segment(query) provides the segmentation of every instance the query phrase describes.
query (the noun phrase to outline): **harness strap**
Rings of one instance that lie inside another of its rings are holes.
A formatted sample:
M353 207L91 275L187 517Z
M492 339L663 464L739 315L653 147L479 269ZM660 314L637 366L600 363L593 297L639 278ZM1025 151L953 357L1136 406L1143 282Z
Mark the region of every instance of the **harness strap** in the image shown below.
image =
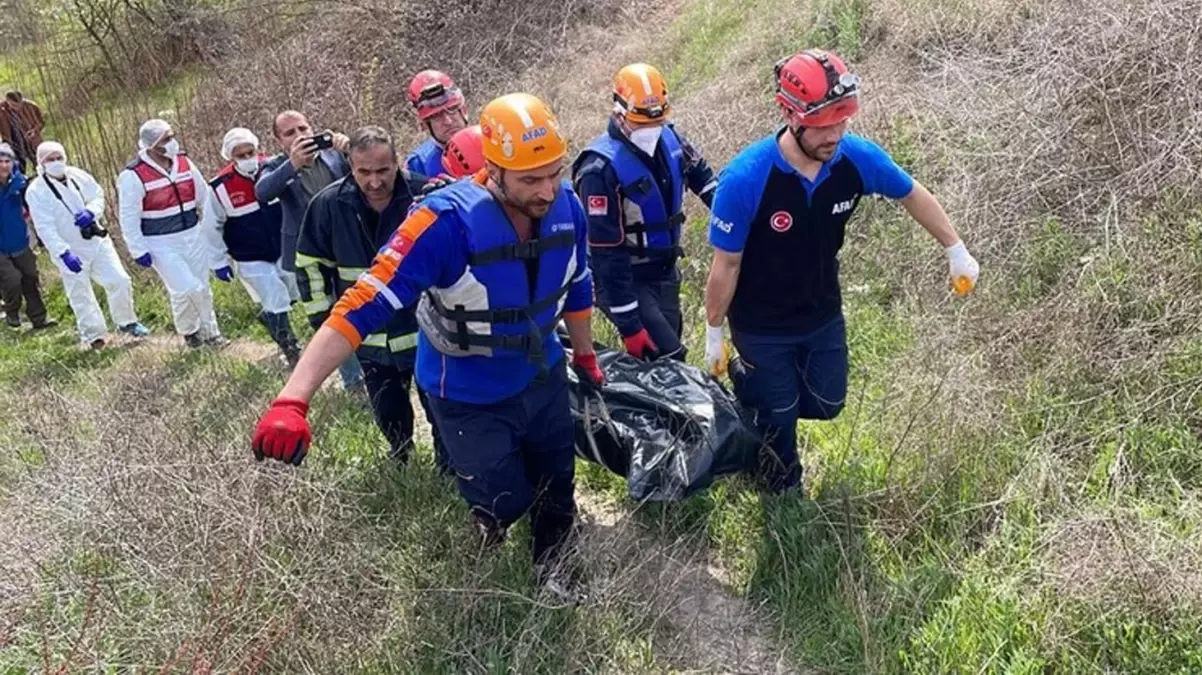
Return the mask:
M552 235L523 242L505 244L494 247L470 254L469 259L469 266L479 266L504 261L537 259L548 250L572 246L575 242L575 232L561 232Z

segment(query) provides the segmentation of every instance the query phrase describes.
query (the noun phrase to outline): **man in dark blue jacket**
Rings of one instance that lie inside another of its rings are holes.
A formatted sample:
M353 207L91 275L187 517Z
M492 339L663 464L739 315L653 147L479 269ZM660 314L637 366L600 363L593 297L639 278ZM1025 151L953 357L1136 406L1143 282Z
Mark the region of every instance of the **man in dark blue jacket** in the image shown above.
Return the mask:
M285 272L285 281L291 286L295 284L297 244L300 236L301 223L310 202L317 193L333 182L346 176L349 171L345 155L348 138L342 134L333 134L333 147L319 150L314 141L315 133L304 114L292 109L279 113L273 123L273 133L283 152L264 163L255 185L256 197L265 204L278 199L282 209L282 217L279 267ZM350 390L363 386L364 375L357 360L352 357L338 369L345 389Z
M672 357L683 361L687 353L681 342L682 323L679 299L681 279L676 262L681 253L681 228L685 221L682 206L686 186L709 207L717 180L704 159L668 121L671 112L665 79L655 67L639 63L620 69L614 80L614 112L606 133L594 140L573 164L574 182L589 219L590 264L595 278L597 304L620 331L627 351L638 358Z
M47 318L47 310L41 295L36 257L32 249L30 232L24 216L24 194L28 184L27 179L16 168L16 154L8 144L0 143L0 295L7 324L15 329L21 327L20 312L23 299L26 314L35 329L47 328L56 325L56 321Z
M298 286L314 330L321 327L334 303L369 270L379 250L386 246L406 215L426 179L401 168L393 140L382 128L370 126L357 130L349 143L351 175L330 184L314 197L303 219L297 253ZM390 456L401 465L408 462L414 426L414 411L408 395L414 372L418 328L413 307L394 314L383 330L366 336L357 351L377 425L390 443ZM446 469L440 436L434 428L434 444L440 468ZM425 395L419 391L419 399L426 405Z

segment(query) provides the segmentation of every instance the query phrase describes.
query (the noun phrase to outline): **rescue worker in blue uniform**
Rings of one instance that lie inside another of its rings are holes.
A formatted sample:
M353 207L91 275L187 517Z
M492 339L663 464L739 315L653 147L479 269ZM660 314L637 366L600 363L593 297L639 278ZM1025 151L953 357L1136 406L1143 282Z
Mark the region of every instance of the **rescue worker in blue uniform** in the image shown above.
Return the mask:
M286 386L257 426L251 443L256 456L300 464L312 438L305 416L314 390L347 354L394 315L416 307L420 325L416 378L428 397L456 473L459 491L470 507L474 525L486 544L500 543L508 527L530 510L536 576L540 585L569 602L580 598L567 554L574 521L574 435L564 351L555 332L562 319L570 337L573 366L585 387L601 387L604 381L593 346L590 324L593 290L587 260L587 219L573 190L563 176L566 142L549 107L530 94L511 94L489 102L480 115L487 167L470 180L458 181L429 195L407 218L370 268L341 299L309 344Z
M623 67L615 76L613 90L614 111L606 132L592 142L573 163L574 183L588 214L591 263L597 289L597 304L620 332L627 351L637 358L673 357L683 361L687 353L681 341L682 323L679 298L681 278L676 262L681 253L681 229L686 219L682 210L686 186L709 207L718 181L702 156L669 121L671 110L666 82L660 71L650 65L638 63Z
M260 305L258 320L267 329L289 366L294 366L300 356L301 348L289 320L291 305L297 298L290 293L285 272L279 265L281 250L282 207L279 199L261 201L255 193L255 182L266 159L259 151L259 138L246 128L236 127L229 130L223 138L220 156L228 162L210 182L209 207L203 217L211 222L202 229L208 232L220 232L221 241L215 244L221 253L233 260L233 270L255 302ZM232 279L228 272L217 271L219 280L228 282Z
M310 324L317 330L325 321L333 304L367 272L377 252L387 244L425 180L400 168L392 138L381 127L369 126L357 130L349 142L350 175L328 185L313 197L302 222L296 258L298 289L308 311ZM415 416L409 393L414 371L418 327L412 309L397 312L363 335L356 349L376 423L390 443L390 457L401 465L409 463ZM445 457L437 427L432 423L436 461L445 470ZM425 406L425 399L419 391L419 399Z
M953 284L960 293L971 291L980 270L938 201L874 142L846 131L847 121L858 109L859 81L834 53L808 49L776 64L776 100L782 111L785 127L740 152L721 173L712 208L709 237L715 249L705 293L707 319L706 362L714 376L726 371L728 351L723 338L723 324L728 317L738 360L730 364L730 376L738 399L757 414L757 422L771 445L760 474L768 489L778 492L798 486L803 475L796 449L797 419L834 419L844 407L848 375L848 355L838 271L846 224L863 198L874 194L897 200L946 250Z
M446 145L453 135L467 126L467 108L465 98L460 89L448 75L436 70L425 70L416 74L410 81L407 92L409 100L419 120L430 136L405 159L405 165L410 172L433 178L444 172L442 160Z

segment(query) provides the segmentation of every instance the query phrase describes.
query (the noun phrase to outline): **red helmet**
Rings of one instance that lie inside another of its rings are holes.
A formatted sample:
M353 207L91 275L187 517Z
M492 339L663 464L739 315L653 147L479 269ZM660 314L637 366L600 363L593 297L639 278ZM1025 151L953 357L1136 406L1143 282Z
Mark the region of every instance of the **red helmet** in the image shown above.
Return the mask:
M457 179L474 174L484 167L485 163L483 152L483 137L480 125L471 125L453 134L447 143L441 161L446 172Z
M435 70L426 70L414 75L408 87L408 97L411 105L416 109L419 121L424 121L446 110L465 108L465 99L460 90L451 78L443 72Z
M775 64L776 90L775 100L781 105L799 115L803 126L814 127L832 126L847 120L857 112L860 84L858 76L849 72L842 60L834 54L823 50L811 49L781 60Z

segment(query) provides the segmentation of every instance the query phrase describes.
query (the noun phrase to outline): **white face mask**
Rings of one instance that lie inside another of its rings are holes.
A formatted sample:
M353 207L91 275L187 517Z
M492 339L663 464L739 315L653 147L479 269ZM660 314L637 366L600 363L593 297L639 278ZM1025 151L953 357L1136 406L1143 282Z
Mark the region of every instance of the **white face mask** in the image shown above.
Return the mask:
M56 178L61 178L65 175L66 169L66 165L64 161L51 161L44 165L46 174Z
M659 140L662 134L662 126L637 128L631 132L630 137L631 141L639 148L649 155L654 155Z
M259 168L259 162L257 157L251 157L253 158L239 159L235 160L235 167L238 172L246 177L251 178L256 174Z
M164 153L169 157L175 157L179 155L180 151L180 146L177 139L173 138L164 144L162 148Z

